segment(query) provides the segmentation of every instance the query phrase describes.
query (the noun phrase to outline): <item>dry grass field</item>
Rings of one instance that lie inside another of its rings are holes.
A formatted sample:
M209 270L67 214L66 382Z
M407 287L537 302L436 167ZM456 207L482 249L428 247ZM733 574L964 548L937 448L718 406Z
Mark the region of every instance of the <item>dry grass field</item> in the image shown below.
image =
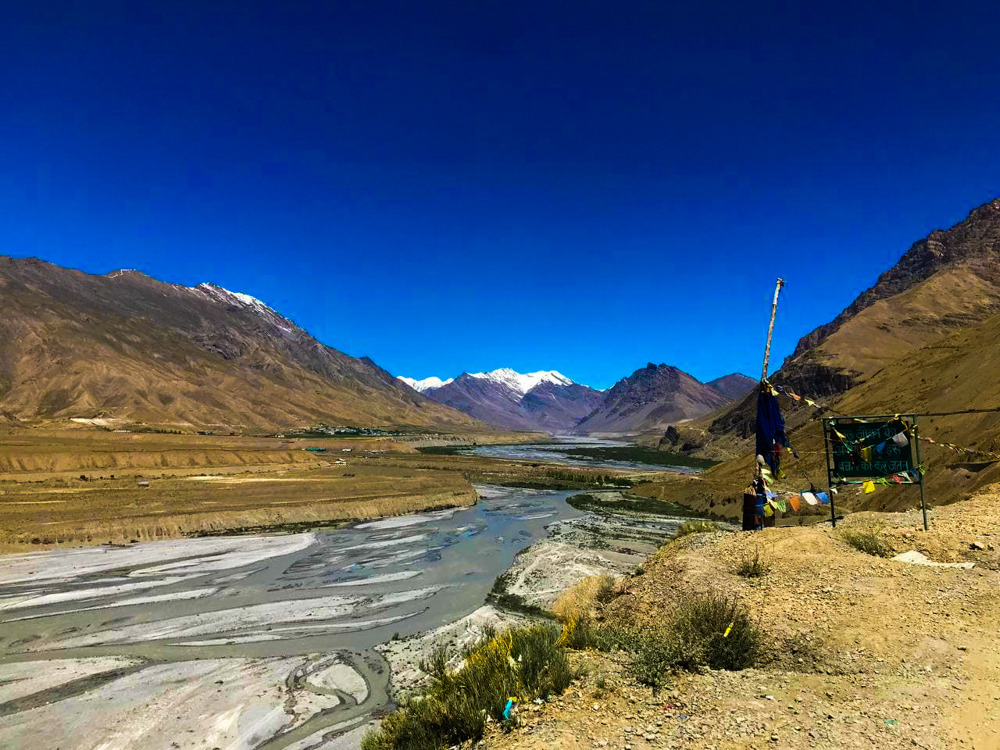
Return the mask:
M402 514L433 508L473 505L476 497L473 488L457 473L367 466L361 461L343 466L312 467L295 465L279 469L260 468L236 473L146 474L149 487L139 487L139 476L115 474L87 481L57 477L37 482L0 481L0 550L7 551L103 543L117 543L216 533L261 531L303 524L313 525Z
M53 432L36 430L0 435L0 552L113 542L117 543L203 534L254 531L306 524L312 525L395 515L433 508L474 504L476 494L461 472L374 465L385 450L407 455L415 451L409 442L378 438L296 440L186 435L133 435L80 429ZM325 452L306 451L306 447L323 447Z
M42 479L82 473L101 475L119 473L183 471L214 467L244 467L292 464L315 464L319 458L335 454L339 457L343 448L350 448L352 453L387 450L413 451L409 444L382 438L301 439L154 434L126 434L87 429L71 430L18 430L12 434L0 435L0 479ZM325 453L306 452L306 447L324 447Z

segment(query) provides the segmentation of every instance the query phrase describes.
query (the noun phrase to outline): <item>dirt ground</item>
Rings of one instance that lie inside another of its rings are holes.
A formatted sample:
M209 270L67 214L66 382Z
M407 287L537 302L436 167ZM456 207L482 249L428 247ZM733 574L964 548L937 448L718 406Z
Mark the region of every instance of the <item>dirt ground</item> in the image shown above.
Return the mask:
M695 534L670 543L644 564L645 574L627 578L602 614L609 623L655 622L668 616L673 602L685 594L715 590L736 597L751 609L766 633L769 650L762 665L742 672L710 671L677 675L673 685L657 694L633 681L622 654L581 653L589 673L560 699L523 709L520 729L489 734L481 746L509 750L552 748L807 748L1000 748L1000 567L995 542L1000 534L1000 485L971 500L934 510L929 533L919 525L919 514L856 514L833 530L827 525L770 529L763 532ZM881 523L896 551L921 550L935 561L974 561L974 569L930 567L868 556L847 545L839 531ZM742 556L760 548L771 568L763 579L743 579L734 573Z

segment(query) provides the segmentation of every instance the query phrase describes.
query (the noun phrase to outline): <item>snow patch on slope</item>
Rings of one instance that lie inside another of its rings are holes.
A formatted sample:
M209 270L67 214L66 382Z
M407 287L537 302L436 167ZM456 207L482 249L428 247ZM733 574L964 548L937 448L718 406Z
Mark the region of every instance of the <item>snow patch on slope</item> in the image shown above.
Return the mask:
M523 396L533 388L544 382L549 382L562 386L573 385L572 381L556 371L540 371L522 374L508 368L502 368L484 373L468 373L472 378L485 379L508 387Z
M432 388L438 388L453 382L453 377L446 380L442 380L436 376L432 376L419 380L412 378L401 376L397 376L398 379L405 383L418 392L423 392Z
M250 307L262 312L266 311L274 313L274 310L260 300L256 298L246 294L238 292L233 292L222 287L206 282L198 285L194 289L203 291L211 296L231 302L239 303L245 307Z
M262 301L250 295L238 292L233 292L217 285L205 282L195 287L187 287L188 290L216 302L243 308L255 313L270 323L286 335L294 335L297 326Z

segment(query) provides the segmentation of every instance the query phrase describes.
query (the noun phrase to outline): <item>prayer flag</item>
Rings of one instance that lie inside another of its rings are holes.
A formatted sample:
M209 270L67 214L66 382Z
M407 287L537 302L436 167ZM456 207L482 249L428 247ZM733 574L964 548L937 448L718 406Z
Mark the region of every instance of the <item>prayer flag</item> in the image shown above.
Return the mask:
M803 500L810 505L817 505L818 502L815 496L810 492L802 492L801 496Z
M874 482L870 481L864 482L863 486L865 494L870 494L875 491Z
M821 504L829 504L829 499L826 493L822 492L818 492L815 496L819 500Z
M795 495L788 498L788 501L793 510L797 512L799 511L800 507L801 496Z

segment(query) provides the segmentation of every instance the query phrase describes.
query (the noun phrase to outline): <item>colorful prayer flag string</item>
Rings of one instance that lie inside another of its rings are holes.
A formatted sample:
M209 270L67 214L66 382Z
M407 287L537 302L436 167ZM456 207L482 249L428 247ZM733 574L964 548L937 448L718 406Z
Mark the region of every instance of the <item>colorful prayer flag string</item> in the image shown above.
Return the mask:
M995 460L1000 460L1000 454L976 449L967 448L950 443L938 441L926 436L919 436L919 439L930 444L945 448L958 453L962 453L968 456L982 456L991 458ZM771 388L797 401L803 401L810 406L818 410L838 414L824 405L795 393L785 386L772 385ZM845 436L834 428L832 428L835 435L842 440L846 440ZM897 413L893 419L899 419L901 415Z

